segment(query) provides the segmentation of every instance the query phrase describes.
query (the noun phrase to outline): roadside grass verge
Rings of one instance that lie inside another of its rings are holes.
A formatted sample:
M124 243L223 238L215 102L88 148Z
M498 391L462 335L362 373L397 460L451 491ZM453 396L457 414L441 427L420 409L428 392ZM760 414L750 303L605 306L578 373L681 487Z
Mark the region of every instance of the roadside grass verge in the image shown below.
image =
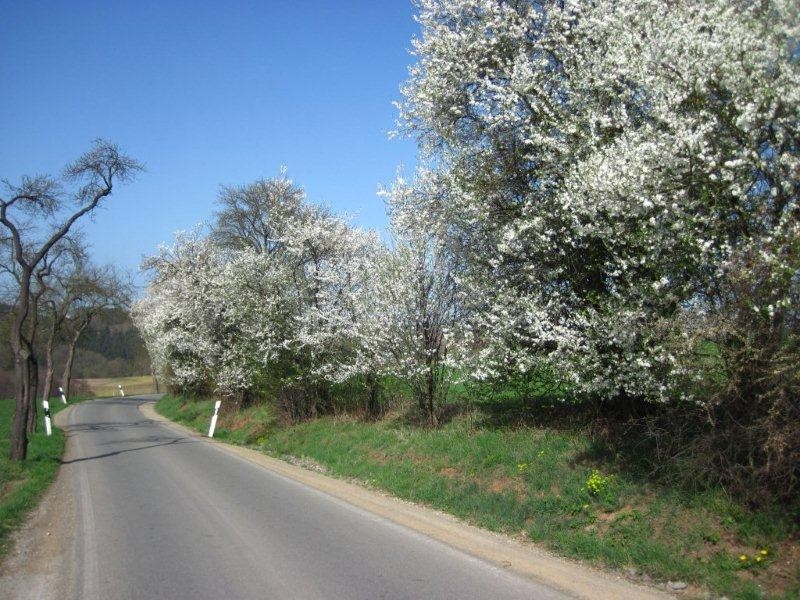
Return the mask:
M265 445L268 441L267 435L275 429L277 421L274 409L270 405L260 404L243 411L233 413L222 408L215 432L215 438L241 445ZM179 396L164 395L156 404L157 411L165 417L185 425L205 434L208 430L215 401L206 399L188 400Z
M65 437L60 429L53 426L53 435L49 437L45 435L43 423L36 433L30 437L27 460L21 462L8 460L13 412L13 400L0 400L0 558L4 557L10 549L10 534L22 524L26 516L34 509L54 478L60 465L65 443ZM59 401L51 401L51 414L54 415L66 407Z
M221 411L216 437L235 443L253 446L276 456L295 457L321 464L331 475L355 479L405 499L443 510L484 528L530 539L562 555L641 574L635 578L690 582L695 586L686 591L700 595L704 587L732 598L800 598L800 550L796 520L784 510L769 506L751 510L728 499L722 490L696 492L656 485L619 469L619 463L581 429L506 424L499 426L478 410L465 410L437 429L417 427L401 412L392 413L380 421L368 423L346 416L326 417L291 426L280 426L272 406L261 405L237 412ZM214 402L166 397L155 406L162 415L206 432Z

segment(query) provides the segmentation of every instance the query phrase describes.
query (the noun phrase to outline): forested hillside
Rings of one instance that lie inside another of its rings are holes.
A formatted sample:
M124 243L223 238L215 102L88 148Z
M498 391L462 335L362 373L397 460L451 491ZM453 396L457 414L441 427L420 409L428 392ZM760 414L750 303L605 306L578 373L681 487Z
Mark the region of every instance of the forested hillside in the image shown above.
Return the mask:
M75 378L114 377L122 377L149 374L149 359L141 337L131 322L128 313L117 309L107 311L97 318L97 322L93 323L79 341L75 367Z
M75 379L106 377L123 377L149 374L150 370L148 356L140 335L131 322L128 313L119 309L107 309L95 318L78 341L73 374ZM6 334L0 346L0 396L7 397L12 394L13 361ZM55 349L56 373L60 373L67 353L66 344L61 344ZM4 307L1 327L4 332L7 326L6 317L8 308Z

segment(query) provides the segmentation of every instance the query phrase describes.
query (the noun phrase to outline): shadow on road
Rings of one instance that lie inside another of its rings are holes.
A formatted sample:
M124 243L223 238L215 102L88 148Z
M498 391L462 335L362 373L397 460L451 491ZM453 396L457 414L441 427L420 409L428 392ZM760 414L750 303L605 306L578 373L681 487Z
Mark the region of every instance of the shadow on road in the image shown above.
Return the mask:
M68 460L62 460L60 464L69 464L105 458L131 452L139 451L155 447L166 446L183 443L194 443L197 441L190 438L175 438L162 443L151 444L144 446L140 446L133 448L123 449L111 452ZM122 440L114 443L124 443L132 440Z
M147 419L145 420L136 421L114 422L86 423L77 423L63 427L62 429L67 432L90 431L109 431L146 426L155 423L151 420Z

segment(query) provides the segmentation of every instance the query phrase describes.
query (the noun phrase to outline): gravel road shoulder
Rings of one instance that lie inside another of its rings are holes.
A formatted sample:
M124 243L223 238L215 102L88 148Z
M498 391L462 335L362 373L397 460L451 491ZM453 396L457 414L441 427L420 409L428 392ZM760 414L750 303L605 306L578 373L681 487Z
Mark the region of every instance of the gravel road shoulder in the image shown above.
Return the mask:
M77 561L76 550L76 509L70 471L62 465L55 480L26 522L12 537L12 549L0 565L0 598L12 600L38 600L59 599L75 596L72 586L76 578L64 575L70 573ZM55 415L56 425L63 429L68 420L72 406ZM69 461L71 449L68 436L64 459Z

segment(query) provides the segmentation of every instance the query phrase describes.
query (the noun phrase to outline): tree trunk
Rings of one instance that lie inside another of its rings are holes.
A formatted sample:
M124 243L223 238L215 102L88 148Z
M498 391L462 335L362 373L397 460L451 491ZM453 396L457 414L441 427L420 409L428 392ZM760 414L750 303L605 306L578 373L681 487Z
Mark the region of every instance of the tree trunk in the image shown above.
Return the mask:
M65 397L69 400L70 396L71 373L73 366L75 351L75 343L70 343L67 357L62 376L62 388L63 388Z
M421 385L416 385L415 389L417 397L419 410L421 415L425 417L426 411L426 399L425 392Z
M24 270L20 278L23 283L20 288L16 304L16 314L9 331L9 339L14 357L15 391L15 408L12 424L11 441L9 455L10 460L22 460L26 459L28 442L27 427L28 411L30 406L27 395L29 380L29 368L28 355L29 349L24 338L24 325L29 307L30 279L30 270Z
M45 364L46 366L42 397L43 400L49 400L51 394L54 375L54 359L53 355L54 349L54 342L56 331L57 322L54 318L51 328L45 351Z
M14 370L15 376L15 407L12 424L12 431L11 444L9 456L10 460L25 460L27 453L28 438L27 429L27 423L29 403L27 396L27 382L29 376L27 366L27 360L21 356L15 356Z
M28 368L29 372L27 393L29 408L26 428L29 435L35 433L37 428L38 410L38 362L32 352L28 360L29 366Z
M247 408L253 405L254 399L254 395L251 389L247 388L242 390L240 397L240 408Z
M76 346L83 332L87 327L91 321L91 317L88 317L75 331L69 345L68 354L62 377L62 385L66 398L69 398L69 392L71 380L71 375L75 356Z
M326 414L331 412L332 402L330 385L326 382L320 382L314 386L316 393L308 395L311 401L308 408L308 418L314 418L319 414Z
M154 386L155 392L157 395L159 392L159 382L154 370L153 369L151 364L151 374Z
M29 356L25 360L25 366L26 378L24 384L24 393L28 407L26 413L26 434L31 435L30 420L31 405L30 400L32 367L32 364Z
M426 375L426 382L425 407L427 419L430 426L436 426L437 422L435 411L436 385L436 362L430 360Z
M38 402L39 364L34 349L35 342L38 331L39 321L39 303L43 293L46 289L42 275L40 273L36 275L39 284L39 288L36 293L32 294L28 310L30 314L29 325L29 333L26 342L28 349L29 372L27 393L29 405L29 409L26 427L29 435L35 433L38 423Z

